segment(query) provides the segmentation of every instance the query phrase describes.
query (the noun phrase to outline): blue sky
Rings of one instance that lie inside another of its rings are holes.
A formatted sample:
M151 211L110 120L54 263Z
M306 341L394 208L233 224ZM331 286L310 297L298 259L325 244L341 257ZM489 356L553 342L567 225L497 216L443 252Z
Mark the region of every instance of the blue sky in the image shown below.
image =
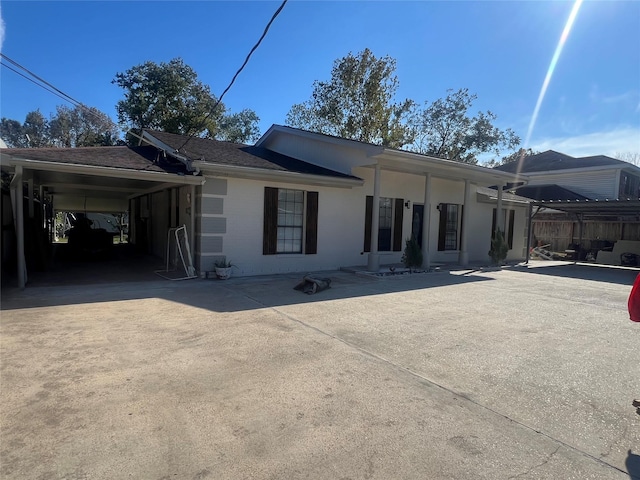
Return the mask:
M513 128L524 141L540 89L573 3L564 1L413 1L289 1L263 42L222 102L233 112L249 107L258 113L262 133L273 123L284 124L289 107L310 98L313 80L329 80L333 60L370 48L376 56L389 55L397 60L398 96L422 103L444 97L448 89L467 88L478 95L474 108L495 112L499 128ZM166 62L179 55L218 96L223 91L281 2L70 1L1 1L0 6L4 32L2 52L79 101L98 108L116 120L115 105L124 92L110 82L116 74L145 61ZM536 150L552 149L575 156L640 152L640 1L585 1L580 9L549 84L529 145ZM23 121L27 112L38 109L47 116L63 101L4 68L0 70L0 115Z

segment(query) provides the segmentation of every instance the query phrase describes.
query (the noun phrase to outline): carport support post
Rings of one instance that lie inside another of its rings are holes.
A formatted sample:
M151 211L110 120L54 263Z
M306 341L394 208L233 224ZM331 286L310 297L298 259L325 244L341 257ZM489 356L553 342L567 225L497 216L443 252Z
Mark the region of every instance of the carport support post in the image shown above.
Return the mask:
M24 200L23 185L23 170L21 165L15 166L15 173L11 183L10 187L14 194L15 207L14 211L15 215L15 223L17 242L17 269L18 287L24 290L26 283L26 266L24 248L24 208L23 204Z
M429 240L430 228L431 206L431 173L427 173L425 177L424 202L422 225L423 225L422 232L422 238L423 266L428 271L430 267L430 253Z
M189 239L190 247L192 258L192 262L195 267L195 263L195 236L196 235L195 228L196 223L195 219L196 213L196 186L192 184L190 187L190 235Z
M372 201L371 237L371 246L368 261L367 270L371 272L378 272L380 267L379 264L378 244L379 226L380 184L381 169L379 164L375 164L373 203Z
M459 255L459 264L462 266L467 266L469 262L468 247L468 231L469 233L468 221L470 214L470 182L467 178L465 181L464 195L464 199L461 228L462 232L460 245L461 247Z

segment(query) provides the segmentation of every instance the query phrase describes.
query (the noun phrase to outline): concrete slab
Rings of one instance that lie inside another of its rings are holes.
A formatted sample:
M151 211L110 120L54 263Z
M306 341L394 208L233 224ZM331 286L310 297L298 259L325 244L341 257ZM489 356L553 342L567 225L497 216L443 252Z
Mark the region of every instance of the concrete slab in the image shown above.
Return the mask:
M226 281L157 282L37 288L3 291L0 331L1 412L0 473L1 478L210 478L445 479L454 478L617 479L640 478L640 419L630 401L640 396L640 328L628 321L624 307L635 271L603 271L577 265L557 265L547 269L517 268L493 272L455 271L372 280L341 272L322 272L333 279L331 289L311 296L292 290L302 276L237 278Z

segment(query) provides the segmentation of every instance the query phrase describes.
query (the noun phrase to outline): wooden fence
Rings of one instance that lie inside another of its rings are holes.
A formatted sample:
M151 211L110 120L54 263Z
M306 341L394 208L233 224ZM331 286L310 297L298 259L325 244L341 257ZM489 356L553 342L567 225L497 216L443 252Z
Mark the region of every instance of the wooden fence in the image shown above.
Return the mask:
M582 228L582 235L581 250L599 249L618 240L629 240L640 241L640 221L631 222L584 220ZM532 224L532 246L550 244L549 250L557 252L564 252L570 244L580 244L580 236L579 223L565 220L541 220L534 218Z

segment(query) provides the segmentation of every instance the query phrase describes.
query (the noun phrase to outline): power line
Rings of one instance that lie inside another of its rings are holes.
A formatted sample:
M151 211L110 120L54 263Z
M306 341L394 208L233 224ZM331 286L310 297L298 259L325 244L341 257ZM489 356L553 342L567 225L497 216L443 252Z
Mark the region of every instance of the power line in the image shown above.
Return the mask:
M265 28L261 36L257 42L252 48L246 57L242 65L237 71L229 84L222 93L210 111L204 118L200 126L203 126L206 121L216 109L221 102L224 96L232 86L238 76L247 64L251 56L259 46L266 35L271 25L284 7L288 0L283 0L282 3L272 16ZM190 135L184 143L176 150L181 151L195 135L195 133Z
M49 82L45 80L17 62L0 52L0 57L28 74L28 76L5 63L0 63L4 67L10 70L35 84L48 92L53 94L76 107L81 109L101 121L103 120L98 111L88 107L81 102L75 99L62 91Z

